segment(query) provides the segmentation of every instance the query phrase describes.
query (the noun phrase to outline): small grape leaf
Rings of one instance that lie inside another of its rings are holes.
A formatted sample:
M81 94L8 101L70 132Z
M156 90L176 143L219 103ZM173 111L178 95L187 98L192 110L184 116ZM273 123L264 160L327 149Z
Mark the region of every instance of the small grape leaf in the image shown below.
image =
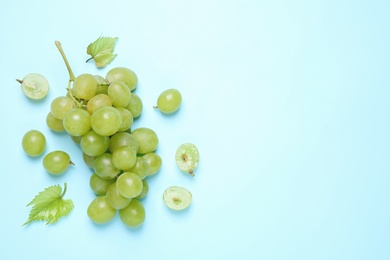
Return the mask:
M33 221L39 221L37 220L46 221L46 225L56 223L59 218L68 215L74 206L73 201L69 199L65 200L64 201L63 197L66 191L66 182L64 185L64 189L63 193L60 185L56 185L48 187L37 195L35 197L27 206L33 206L30 212L28 220L21 226L27 225Z
M91 61L89 60L94 59L97 67L102 68L111 63L113 59L117 56L117 54L113 54L115 45L118 39L118 37L100 37L92 43L88 45L87 50L87 54L91 55L92 57L87 60L86 62Z

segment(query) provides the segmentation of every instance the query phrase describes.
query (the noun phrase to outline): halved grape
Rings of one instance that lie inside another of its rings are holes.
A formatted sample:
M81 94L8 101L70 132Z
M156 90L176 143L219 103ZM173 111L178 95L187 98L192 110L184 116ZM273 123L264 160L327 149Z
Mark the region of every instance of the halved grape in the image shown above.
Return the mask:
M194 176L194 171L196 168L198 164L199 160L199 153L197 148L194 144L190 143L185 143L181 145L180 145L176 152L176 162L179 168L183 171L188 173L193 176Z
M174 210L182 210L188 207L192 202L192 195L190 191L183 187L179 186L170 186L164 191L163 196L163 200L166 206Z
M38 73L31 73L26 75L23 79L24 80L17 80L20 84L21 82L21 87L22 91L28 98L36 100L42 99L47 96L50 87L49 84L48 80L42 75Z

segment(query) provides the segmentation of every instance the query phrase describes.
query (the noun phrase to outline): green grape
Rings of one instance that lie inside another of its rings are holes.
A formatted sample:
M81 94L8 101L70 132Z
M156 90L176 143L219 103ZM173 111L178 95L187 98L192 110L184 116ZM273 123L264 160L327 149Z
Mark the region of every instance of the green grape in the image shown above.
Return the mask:
M131 97L131 92L125 83L118 81L114 81L108 86L107 93L108 95L112 101L112 105L115 107L125 107L129 104Z
M90 130L90 131L83 135L80 142L80 146L82 151L86 154L90 156L94 156L95 157L100 155L107 151L107 150L109 146L109 137L105 136L102 136L98 134L92 130Z
M145 220L145 210L143 205L140 201L136 199L132 199L127 207L124 208L119 210L119 215L121 220L126 226L131 228L135 228L141 225Z
M113 179L120 173L120 169L117 168L113 165L112 160L112 154L108 153L105 153L101 155L96 157L93 164L93 168L96 174L103 179L104 179L108 180Z
M175 159L176 157L176 162L179 168L184 172L186 172L193 176L194 176L194 171L196 168L198 164L199 160L199 153L197 148L194 144L190 143L185 143L181 145L180 145L176 152Z
M118 132L111 136L110 139L109 151L113 154L116 150L117 149L122 146L126 146L130 147L136 152L138 152L139 144L138 145L138 140L131 134L127 132Z
M132 92L129 104L124 108L128 109L131 112L134 118L136 118L140 116L142 112L143 108L143 104L141 99L137 94L133 93Z
M115 217L116 213L116 209L115 209L110 205L106 196L101 195L101 196L96 197L89 205L87 210L87 214L90 219L95 223L98 224L102 224L106 223L110 221Z
M120 81L126 84L130 91L133 91L136 87L138 83L138 78L135 72L127 68L123 67L115 67L117 68L112 68L106 75L106 80L110 82L116 81Z
M117 109L121 115L122 119L122 123L119 129L118 128L118 132L126 131L130 129L133 123L133 116L130 111L124 108L118 107Z
M116 209L121 209L125 207L129 204L132 199L131 198L127 198L121 195L118 190L115 182L108 187L106 195L108 201L111 206Z
M91 125L93 130L97 133L103 136L110 136L116 133L120 127L122 123L122 119L121 115L117 109L113 107L109 106L105 106L100 108L95 111L94 112L91 117Z
M53 116L58 119L63 120L67 112L71 110L74 106L75 105L73 100L69 97L65 96L60 96L53 99L53 101L51 103L51 110L50 110Z
M96 94L98 85L96 80L94 76L90 74L85 73L80 75L75 78L73 85L72 90L71 90L74 97L81 100L90 100Z
M149 166L145 158L141 157L142 156L137 156L136 159L136 161L133 167L131 167L128 171L132 172L138 175L138 176L141 180L145 178L147 176L149 168L148 170L148 168Z
M157 135L152 129L144 127L140 127L140 128L135 129L131 134L136 138L139 144L139 146L138 153L143 154L149 153L154 151L157 149L159 140L158 139Z
M82 138L82 136L70 136L74 143L79 144L80 144L80 142Z
M115 183L116 180L115 179L107 180L103 179L100 177L95 173L93 173L90 177L90 182L89 182L91 190L97 195L106 195L108 188L111 184Z
M46 145L46 139L44 135L44 134L37 130L31 130L27 132L23 135L22 141L22 145L24 152L30 156L35 157L40 155L45 151Z
M17 80L21 85L22 92L29 98L34 100L38 100L42 99L47 96L50 87L49 84L48 80L42 75L37 73L31 73L26 75L23 79L24 80Z
M191 204L192 200L192 194L186 188L178 186L171 186L166 189L163 194L163 200L166 206L174 210L182 210L186 208Z
M148 165L148 174L146 175L150 176L155 174L160 170L162 163L162 158L157 154L153 152L143 155L143 157L146 161Z
M70 160L70 158L69 154L63 151L59 150L55 151L53 151L45 155L44 159L43 160L43 165L47 172L56 175L63 173L64 171L68 169L69 165L74 163Z
M130 172L123 172L117 179L116 183L119 193L123 196L127 198L133 198L139 195L142 191L142 181L140 177L134 173Z
M87 133L91 128L91 116L85 109L79 108L73 108L73 109L67 112L63 120L63 123L65 130L69 135L74 136L81 136Z
M57 118L53 116L54 115L50 112L49 112L46 117L46 123L50 130L57 132L61 132L65 131L63 124L63 120Z
M160 94L157 100L157 106L154 107L157 108L162 112L168 114L170 114L178 110L180 106L182 101L182 97L180 92L176 89L167 89Z
M136 163L137 159L136 152L130 147L126 146L122 146L115 150L116 151L112 153L112 162L115 167L121 170L127 170L134 166Z
M93 156L87 155L87 154L83 152L82 155L84 163L90 168L93 169L93 163L95 159L95 157Z
M97 82L98 86L97 88L96 95L99 94L107 94L107 90L109 83L105 78L99 75L94 75L94 77Z
M101 107L108 106L112 106L112 102L109 96L105 94L97 94L88 101L87 106L87 111L91 114L93 114L94 111Z
M149 190L149 186L147 180L145 179L142 180L143 186L143 188L141 192L138 196L135 197L135 199L141 199L145 197L146 197L147 194Z

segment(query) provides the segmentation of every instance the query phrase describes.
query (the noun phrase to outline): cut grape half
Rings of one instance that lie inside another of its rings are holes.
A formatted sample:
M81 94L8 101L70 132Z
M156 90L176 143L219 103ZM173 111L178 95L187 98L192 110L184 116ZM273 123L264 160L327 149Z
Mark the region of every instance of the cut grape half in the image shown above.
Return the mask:
M166 206L174 210L182 210L190 206L190 205L192 201L192 195L190 191L183 187L179 186L170 186L164 191L163 196L163 200Z
M196 168L198 164L199 160L199 153L197 148L194 144L190 143L185 143L181 145L180 145L176 152L176 162L179 168L184 172L188 173L192 176L194 176L194 171Z
M49 83L47 79L42 75L37 73L31 73L26 75L23 79L24 80L17 80L21 85L22 92L29 98L32 99L37 100L42 99L47 96L47 95L49 91Z

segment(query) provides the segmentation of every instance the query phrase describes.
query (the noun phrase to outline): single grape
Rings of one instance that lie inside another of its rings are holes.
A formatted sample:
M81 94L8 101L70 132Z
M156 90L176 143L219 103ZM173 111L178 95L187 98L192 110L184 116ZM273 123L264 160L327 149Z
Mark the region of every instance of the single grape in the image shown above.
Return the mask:
M131 134L137 139L139 146L138 153L143 154L144 154L155 151L157 149L159 140L158 139L157 135L152 129L144 127L142 127L135 129Z
M133 91L136 87L138 83L138 78L135 72L127 68L123 67L115 67L117 68L113 68L107 72L106 76L106 80L110 82L116 81L120 81L126 84L130 91Z
M74 106L75 104L73 100L69 97L65 96L59 96L52 100L51 105L51 110L50 110L53 116L58 119L63 120L67 112L71 110Z
M80 144L82 137L83 136L73 136L69 135L74 143L79 144Z
M57 118L53 116L54 115L50 112L49 112L46 117L46 123L50 130L57 132L61 132L65 131L63 124L63 120Z
M145 197L146 197L147 194L149 190L149 186L147 180L145 179L142 180L143 186L143 188L141 192L138 196L135 197L135 199L141 199Z
M94 77L97 82L98 86L97 88L96 95L99 94L107 94L107 90L109 83L105 78L99 75L94 75Z
M155 174L160 170L162 163L162 158L157 154L153 152L143 155L143 157L146 161L148 165L148 174L146 175L150 176Z
M37 130L31 130L27 132L23 135L22 141L22 145L24 152L30 156L35 157L41 155L44 151L46 147L46 139L43 133Z
M109 146L109 137L105 136L102 136L98 134L92 130L90 130L90 131L83 135L80 142L80 146L82 151L86 154L90 156L94 156L95 157L100 155L107 151L107 150Z
M134 228L140 226L145 220L145 216L146 216L144 207L142 203L137 199L132 199L127 207L124 208L119 210L119 215L121 220L127 227Z
M29 98L31 99L38 100L42 99L47 96L50 87L49 84L48 80L42 75L37 73L31 73L26 75L23 79L24 80L17 80L21 85L22 92Z
M129 204L132 199L131 198L127 198L121 195L118 190L116 184L117 183L112 183L108 188L106 194L107 199L109 203L113 208L117 209L121 209L125 207Z
M94 131L99 134L103 136L110 136L116 133L120 127L122 123L122 119L121 115L117 109L113 107L109 106L105 106L100 108L95 111L94 112L91 117L91 126Z
M96 157L93 164L93 168L96 174L103 179L109 180L113 179L120 173L120 169L117 168L113 165L112 160L112 154L108 153L105 153L101 155Z
M70 164L74 164L70 159L70 158L69 154L63 151L58 150L50 152L46 155L45 156L43 160L43 165L47 172L56 175L63 173L69 166Z
M77 136L81 136L87 133L91 128L91 116L85 109L79 108L73 108L73 109L67 112L63 120L63 123L65 130L69 135L77 137Z
M86 73L80 75L75 78L72 89L71 90L74 97L81 100L90 100L96 94L98 86L97 82L94 76L90 74Z
M175 159L176 157L176 162L179 168L184 172L188 173L192 176L194 176L194 171L197 167L199 160L199 153L197 148L194 144L190 143L185 143L181 145L180 145L176 152Z
M115 167L121 170L125 171L131 168L136 164L137 160L136 152L130 147L126 146L122 146L115 150L116 151L112 153L112 162Z
M91 156L86 154L86 153L83 152L82 155L84 163L90 168L93 169L93 163L95 159L95 156Z
M167 89L160 94L157 100L157 104L158 105L153 108L158 108L160 111L166 114L170 114L178 110L180 106L182 101L182 97L180 92L176 89Z
M112 105L115 107L125 107L129 104L131 97L131 92L129 88L127 87L125 83L118 81L112 81L107 90L108 95L112 101Z
M191 205L192 199L192 195L189 190L183 187L177 186L171 186L166 189L163 194L163 200L166 206L174 210L182 210L186 208Z
M117 149L122 146L126 146L131 147L137 154L139 147L138 140L131 134L127 132L118 132L116 133L110 137L110 141L109 150L113 154L116 150Z
M108 106L112 106L112 102L109 96L105 94L97 94L88 101L87 106L87 111L91 114L93 114L94 111L101 107Z
M133 93L132 92L129 104L124 108L128 109L131 112L134 118L136 118L140 116L142 112L143 108L143 104L141 99L137 94Z
M137 155L135 164L129 169L127 170L134 173L142 180L148 175L149 167L148 163L147 163L146 159L141 156L138 156Z
M106 223L110 221L115 217L116 213L116 209L115 209L110 205L106 196L101 195L101 196L96 197L89 205L87 210L87 214L90 219L95 223L98 224L102 224Z
M117 109L121 115L122 119L122 123L119 129L118 128L118 132L129 131L133 123L133 116L130 111L125 108L119 107Z
M115 183L116 180L114 179L107 180L103 179L96 174L97 173L93 173L90 177L90 182L89 182L91 190L97 195L106 195L108 188L111 184Z
M142 191L142 186L143 184L141 178L139 178L139 176L134 173L130 172L123 172L117 179L116 183L119 193L123 196L127 198L133 198L139 195Z

